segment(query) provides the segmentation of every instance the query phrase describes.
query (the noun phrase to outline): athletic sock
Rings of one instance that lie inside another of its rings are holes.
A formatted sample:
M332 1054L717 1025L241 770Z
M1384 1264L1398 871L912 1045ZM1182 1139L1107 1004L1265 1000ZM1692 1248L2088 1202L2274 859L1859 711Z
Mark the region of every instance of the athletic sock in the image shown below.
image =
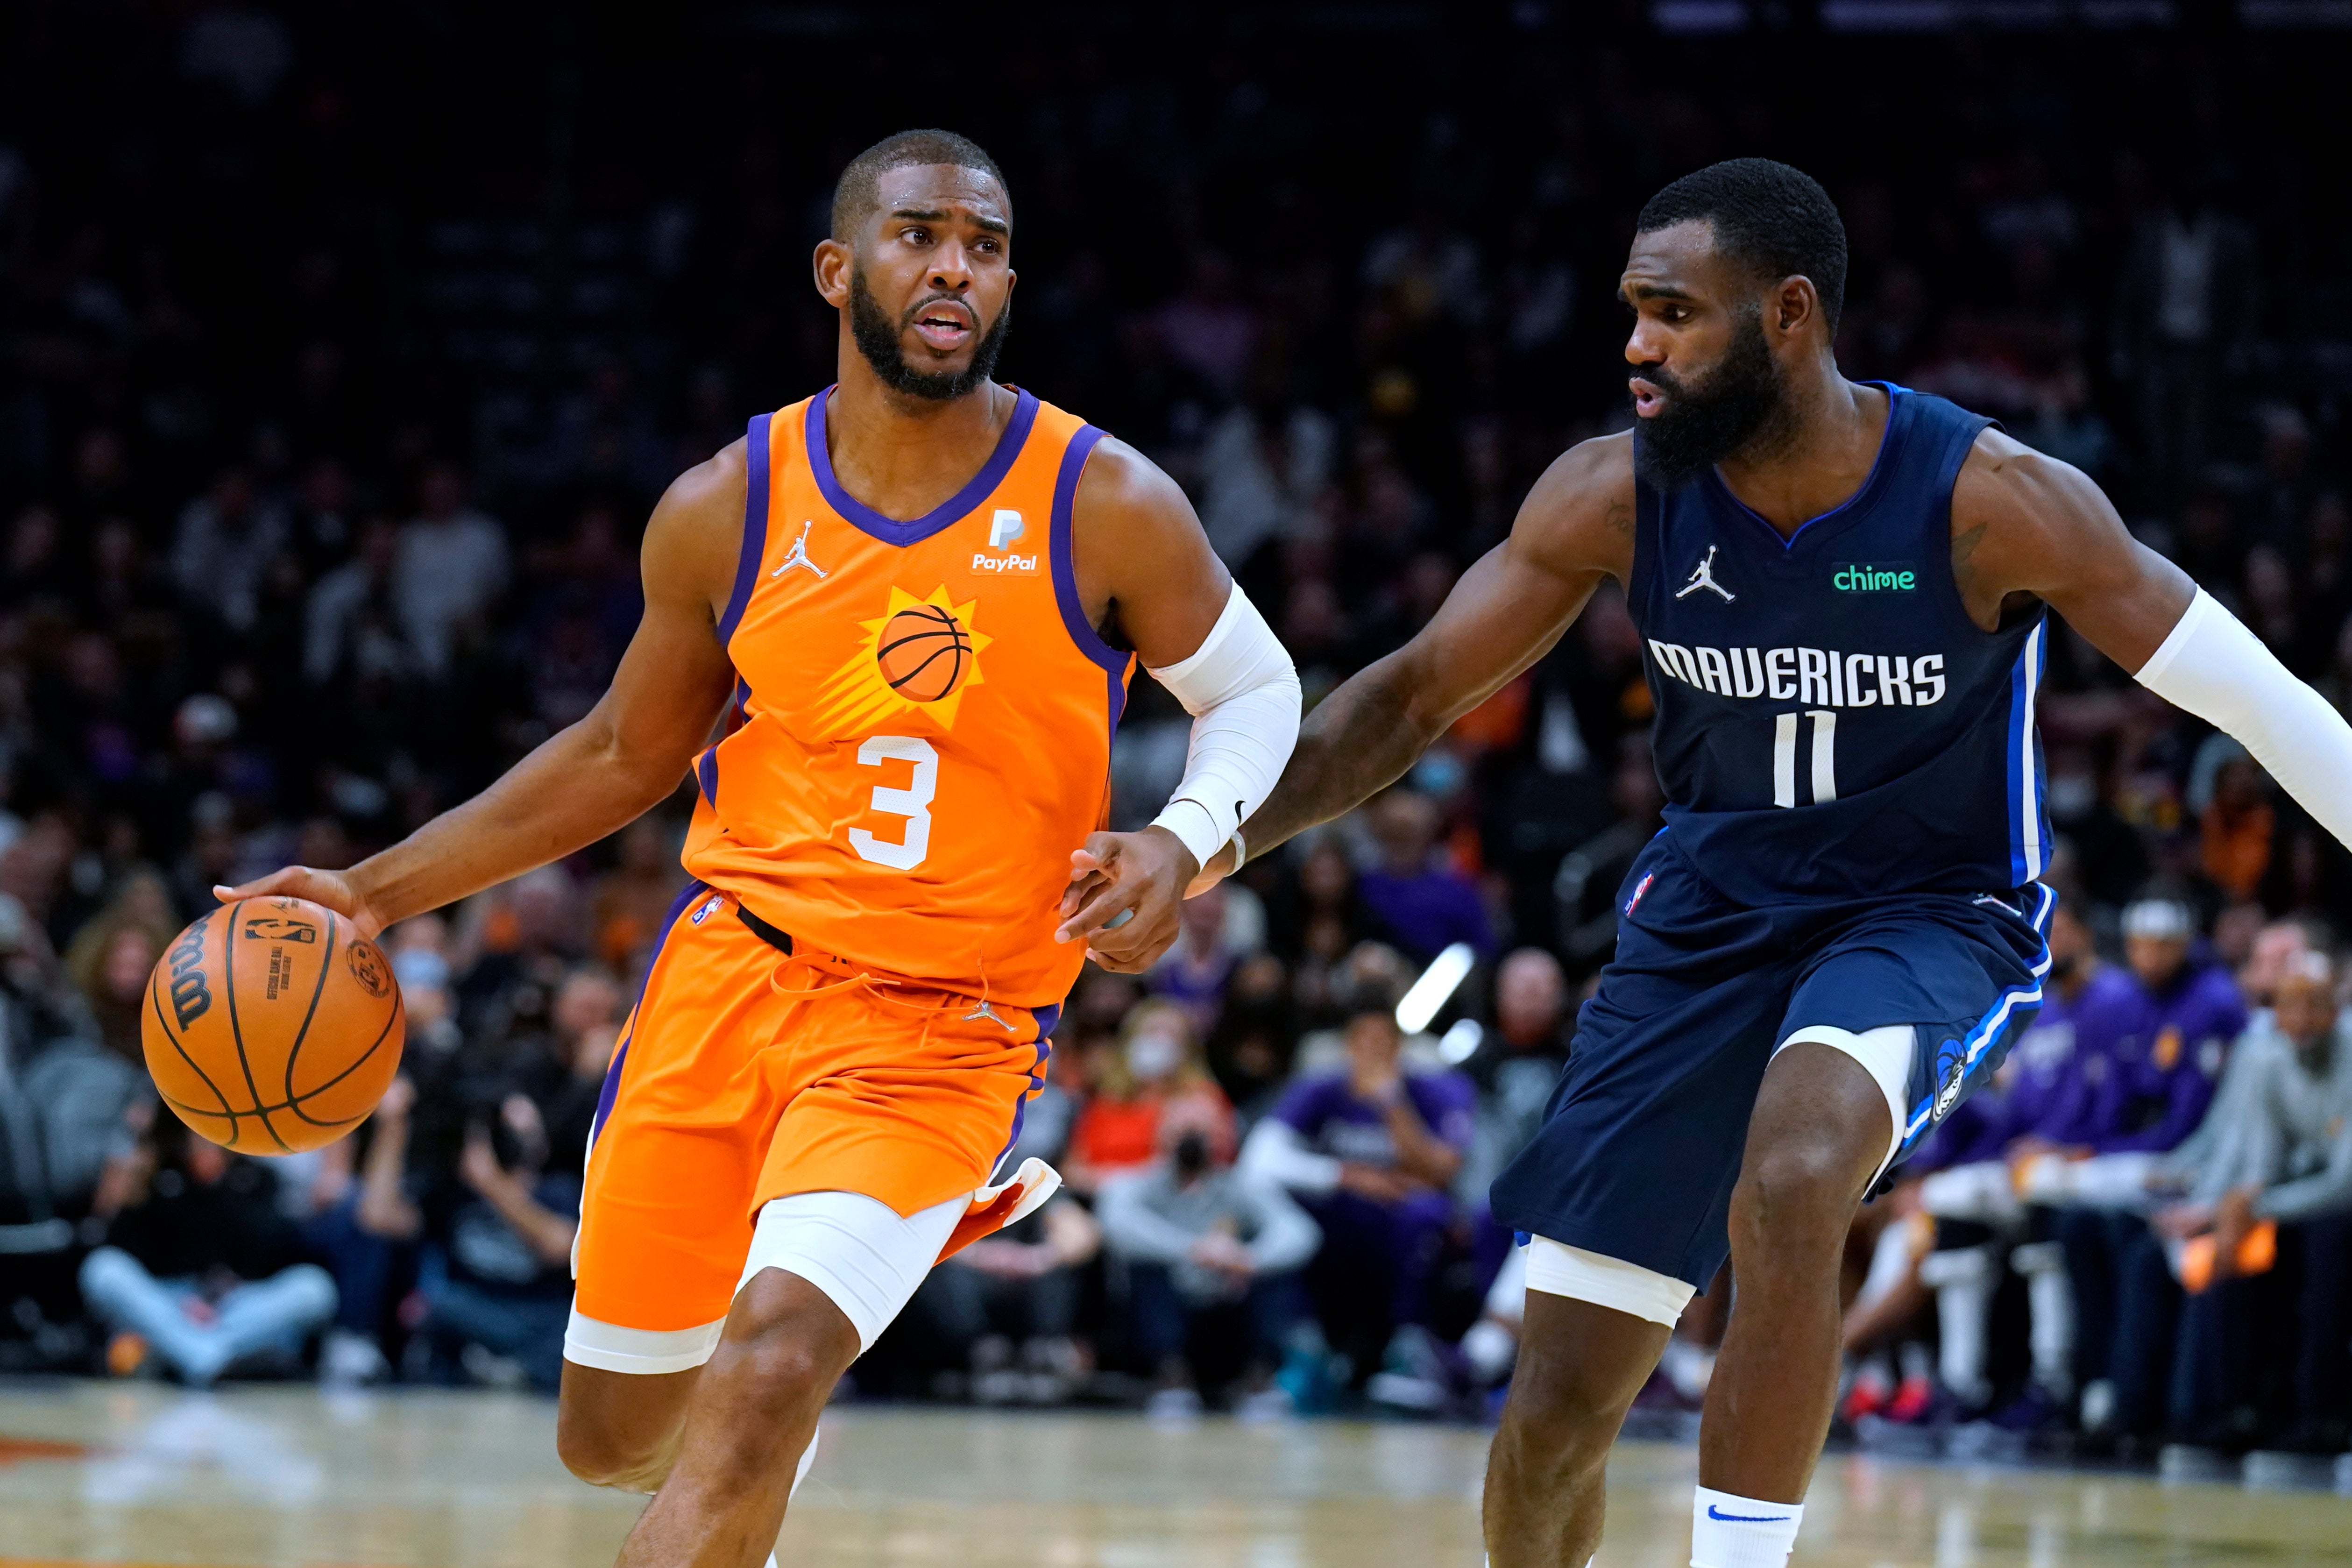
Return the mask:
M1802 1505L1764 1501L1733 1495L1701 1486L1695 1489L1692 1568L1785 1568L1801 1521Z

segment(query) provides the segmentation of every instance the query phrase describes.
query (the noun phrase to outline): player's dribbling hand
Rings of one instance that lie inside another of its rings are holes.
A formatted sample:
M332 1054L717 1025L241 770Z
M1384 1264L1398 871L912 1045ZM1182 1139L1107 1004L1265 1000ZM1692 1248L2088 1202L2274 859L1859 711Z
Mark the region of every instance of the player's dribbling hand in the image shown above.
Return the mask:
M1199 872L1191 853L1174 835L1156 826L1133 833L1094 832L1071 857L1070 884L1061 902L1062 921L1055 932L1056 942L1085 941L1089 957L1103 968L1120 973L1138 973L1152 964L1174 941L1178 930L1177 910L1184 890Z
M234 887L215 885L214 897L225 903L255 897L293 897L319 904L352 921L363 936L371 940L379 935L384 924L342 872L289 866L259 879Z

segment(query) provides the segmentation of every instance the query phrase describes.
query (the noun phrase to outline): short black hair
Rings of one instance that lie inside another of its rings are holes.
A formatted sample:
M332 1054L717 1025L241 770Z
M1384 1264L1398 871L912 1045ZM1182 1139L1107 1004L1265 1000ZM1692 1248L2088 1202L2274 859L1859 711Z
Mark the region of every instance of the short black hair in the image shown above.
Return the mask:
M997 163L980 145L959 134L940 129L918 129L898 132L860 152L844 169L835 188L830 218L832 238L845 241L879 202L878 177L887 171L908 166L943 164L985 171L1004 191L1009 204L1009 186Z
M1842 312L1848 254L1845 232L1835 205L1816 180L1792 166L1764 158L1739 158L1714 163L1671 183L1644 204L1637 221L1637 232L1649 233L1687 221L1701 220L1713 225L1716 248L1770 281L1800 274L1812 281L1831 331L1835 331Z

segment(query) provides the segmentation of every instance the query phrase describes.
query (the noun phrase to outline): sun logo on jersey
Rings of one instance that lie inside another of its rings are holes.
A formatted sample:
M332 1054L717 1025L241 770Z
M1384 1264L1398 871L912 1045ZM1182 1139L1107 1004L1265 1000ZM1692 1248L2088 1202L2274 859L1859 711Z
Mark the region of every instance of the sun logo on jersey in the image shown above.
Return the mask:
M956 604L944 584L922 599L894 586L882 616L859 623L865 634L853 655L820 688L821 719L828 730L841 734L861 734L886 719L919 711L951 729L963 694L984 680L977 658L993 640L972 626L977 600Z

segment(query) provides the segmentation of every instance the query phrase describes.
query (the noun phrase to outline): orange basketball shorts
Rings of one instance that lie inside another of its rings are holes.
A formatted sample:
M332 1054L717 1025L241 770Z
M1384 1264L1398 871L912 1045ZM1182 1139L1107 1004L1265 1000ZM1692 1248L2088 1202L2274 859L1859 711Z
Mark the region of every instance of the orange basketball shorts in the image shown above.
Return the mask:
M574 1262L574 1319L629 1370L677 1370L706 1359L729 1310L763 1203L794 1194L841 1191L874 1197L905 1217L981 1188L1017 1136L1023 1108L1043 1084L1055 1010L993 1005L798 947L790 957L747 926L733 898L695 882L674 906L604 1084L589 1159Z

